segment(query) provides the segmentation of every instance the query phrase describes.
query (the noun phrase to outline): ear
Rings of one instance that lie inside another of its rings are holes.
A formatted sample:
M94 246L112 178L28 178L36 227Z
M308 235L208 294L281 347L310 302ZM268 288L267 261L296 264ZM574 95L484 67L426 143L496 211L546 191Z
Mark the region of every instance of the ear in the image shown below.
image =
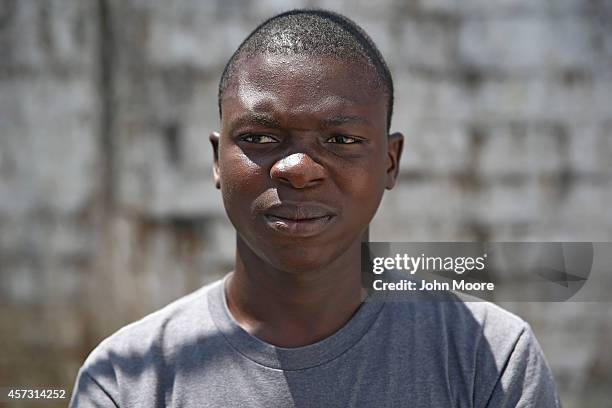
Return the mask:
M220 189L220 176L219 169L218 154L220 134L219 132L212 132L209 137L212 146L213 152L213 175L216 189Z
M386 189L392 189L395 185L398 176L399 170L399 164L403 148L404 137L401 133L397 132L396 133L390 134L388 138L388 160L386 180Z

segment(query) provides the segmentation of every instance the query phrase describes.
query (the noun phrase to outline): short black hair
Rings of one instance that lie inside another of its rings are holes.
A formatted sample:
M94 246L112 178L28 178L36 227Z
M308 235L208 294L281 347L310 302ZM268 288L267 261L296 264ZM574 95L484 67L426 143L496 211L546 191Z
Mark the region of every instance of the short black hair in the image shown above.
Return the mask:
M296 9L276 15L263 22L248 35L231 57L225 67L219 83L218 94L219 115L222 115L221 103L224 93L229 85L237 69L237 62L243 57L250 57L263 54L303 54L315 56L332 56L366 64L374 73L376 84L381 87L387 97L387 128L390 129L394 98L392 77L382 55L374 43L361 27L348 18L337 13L319 9Z

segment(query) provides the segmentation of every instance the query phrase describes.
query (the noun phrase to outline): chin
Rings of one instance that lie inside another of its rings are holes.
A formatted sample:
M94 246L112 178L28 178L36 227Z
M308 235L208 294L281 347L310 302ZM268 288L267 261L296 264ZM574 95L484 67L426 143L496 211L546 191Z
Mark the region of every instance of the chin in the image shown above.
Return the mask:
M300 274L321 269L329 265L333 262L333 256L330 254L324 254L320 251L310 250L307 248L302 248L298 249L294 249L285 254L284 251L275 251L271 257L267 257L270 264L278 269L291 274Z
M348 241L336 235L322 239L322 237L315 237L311 239L296 239L292 240L285 237L256 235L246 236L239 234L239 246L244 245L244 262L250 256L258 259L257 261L289 274L301 274L322 269L331 266L339 261L359 240ZM359 258L359 252L349 256ZM361 245L357 245L358 252Z
M300 274L312 271L317 271L332 265L340 260L346 253L350 244L345 249L343 245L332 248L331 245L312 247L295 245L283 248L264 248L260 253L262 259L268 264L279 270L292 274ZM345 258L344 262L348 261Z

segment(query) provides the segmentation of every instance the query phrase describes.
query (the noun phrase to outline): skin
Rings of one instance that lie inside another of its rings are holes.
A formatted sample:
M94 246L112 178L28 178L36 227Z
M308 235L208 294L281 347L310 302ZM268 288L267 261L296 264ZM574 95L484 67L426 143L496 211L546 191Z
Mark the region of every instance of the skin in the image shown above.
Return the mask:
M368 226L379 205L385 190L395 186L404 137L399 133L387 134L386 122L387 112L386 99L365 64L327 57L264 55L240 60L239 69L222 99L221 131L210 136L214 154L214 174L216 186L221 190L226 211L237 232L235 270L226 289L228 308L242 329L262 340L280 347L299 347L319 341L333 334L349 320L363 301L360 266L360 243L368 240ZM285 203L294 203L299 218L312 215L298 206L309 203L330 213L329 217L318 218L314 231L295 234L283 228L283 220L271 217L270 209Z

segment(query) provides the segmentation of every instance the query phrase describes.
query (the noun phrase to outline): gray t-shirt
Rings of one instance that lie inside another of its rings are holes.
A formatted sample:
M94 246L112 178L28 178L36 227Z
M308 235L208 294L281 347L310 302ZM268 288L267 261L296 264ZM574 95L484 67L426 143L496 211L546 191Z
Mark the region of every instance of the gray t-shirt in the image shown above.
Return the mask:
M122 329L101 343L89 356L79 372L71 403L71 407L265 407L560 407L550 370L529 325L519 318L489 302L437 302L369 301L362 304L348 323L330 337L309 346L294 348L275 347L252 336L237 325L226 306L224 279L205 287Z

